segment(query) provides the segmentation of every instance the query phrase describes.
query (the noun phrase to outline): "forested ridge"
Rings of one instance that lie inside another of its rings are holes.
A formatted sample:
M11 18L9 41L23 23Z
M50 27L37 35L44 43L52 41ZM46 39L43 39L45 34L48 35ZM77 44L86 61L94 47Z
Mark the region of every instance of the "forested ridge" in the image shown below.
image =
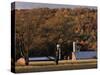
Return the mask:
M35 8L33 9L19 9L21 10L16 9L15 12L15 16L16 34L16 41L19 41L15 43L17 44L16 45L20 43L20 44L25 46L24 47L23 49L33 51L33 50L37 52L38 54L42 50L50 49L48 50L52 52L54 51L52 51L54 47L53 47L59 40L64 44L68 42L69 41L76 41L76 40L80 43L88 50L96 50L97 46L97 11L96 9L82 8L72 8L74 9L68 8L56 8L52 9L48 8Z

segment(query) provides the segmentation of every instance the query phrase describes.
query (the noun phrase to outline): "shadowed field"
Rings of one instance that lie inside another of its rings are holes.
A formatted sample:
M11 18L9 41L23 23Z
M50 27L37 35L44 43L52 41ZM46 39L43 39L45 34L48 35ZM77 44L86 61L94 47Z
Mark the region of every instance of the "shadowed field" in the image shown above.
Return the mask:
M54 61L42 61L38 62L40 61L36 62L30 62L28 66L24 66L26 65L23 66L19 65L16 65L15 69L17 73L28 72L35 72L48 71L52 71L67 70L71 70L82 69L86 69L97 68L97 60L93 59L88 59L90 60L65 60L59 61L59 63L57 66Z

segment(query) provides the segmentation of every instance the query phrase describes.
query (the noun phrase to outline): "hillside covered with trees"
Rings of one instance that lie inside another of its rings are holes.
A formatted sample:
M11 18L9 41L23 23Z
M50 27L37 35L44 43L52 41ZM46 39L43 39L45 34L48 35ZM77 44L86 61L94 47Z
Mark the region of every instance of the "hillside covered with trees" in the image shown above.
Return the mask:
M79 44L81 44L81 50L97 50L97 11L96 9L88 8L73 8L75 9L67 8L56 8L52 9L48 8L36 8L32 9L25 9L15 10L15 16L16 34L16 52L19 48L17 47L21 46L26 52L29 51L30 51L30 56L34 55L34 56L42 54L45 55L48 53L48 55L53 54L54 52L56 43L60 42L61 44L62 42L63 46L67 44L69 42L78 41ZM35 54L34 52L35 50Z

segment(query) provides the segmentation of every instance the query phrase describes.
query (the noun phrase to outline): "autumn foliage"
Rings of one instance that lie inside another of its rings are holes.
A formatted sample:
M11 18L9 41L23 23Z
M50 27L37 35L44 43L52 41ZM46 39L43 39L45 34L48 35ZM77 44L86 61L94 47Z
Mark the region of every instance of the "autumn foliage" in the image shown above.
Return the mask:
M29 53L31 57L32 55L36 56L41 54L46 55L50 55L50 54L54 55L55 46L59 39L61 39L62 43L62 44L66 45L68 41L76 41L76 40L80 43L82 47L80 48L84 49L85 48L87 50L96 50L97 42L96 44L97 38L97 11L96 9L88 8L72 8L74 9L68 8L53 8L55 9L47 8L36 8L32 9L25 9L15 10L15 16L16 34L16 45L19 44L22 46L24 51L27 52L27 50L31 51ZM18 50L17 46L16 49L17 50ZM34 52L35 50L35 54Z

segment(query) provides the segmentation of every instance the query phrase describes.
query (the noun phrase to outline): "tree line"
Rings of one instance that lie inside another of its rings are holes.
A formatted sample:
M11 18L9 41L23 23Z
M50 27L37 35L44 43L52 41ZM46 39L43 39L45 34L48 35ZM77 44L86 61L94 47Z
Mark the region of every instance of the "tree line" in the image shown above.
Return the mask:
M44 55L54 55L54 52L56 43L61 42L63 45L63 49L66 49L66 44L67 46L70 40L70 42L74 41L78 41L81 45L81 50L86 50L84 51L91 50L96 50L97 46L97 9L87 8L72 8L74 9L68 8L53 8L55 9L47 8L36 8L32 9L19 9L21 10L16 9L15 12L15 16L16 34L16 45L22 46L23 47L22 50L24 50L25 53L29 52L29 56L41 56L41 54ZM20 47L16 46L16 53L18 56L18 54Z

